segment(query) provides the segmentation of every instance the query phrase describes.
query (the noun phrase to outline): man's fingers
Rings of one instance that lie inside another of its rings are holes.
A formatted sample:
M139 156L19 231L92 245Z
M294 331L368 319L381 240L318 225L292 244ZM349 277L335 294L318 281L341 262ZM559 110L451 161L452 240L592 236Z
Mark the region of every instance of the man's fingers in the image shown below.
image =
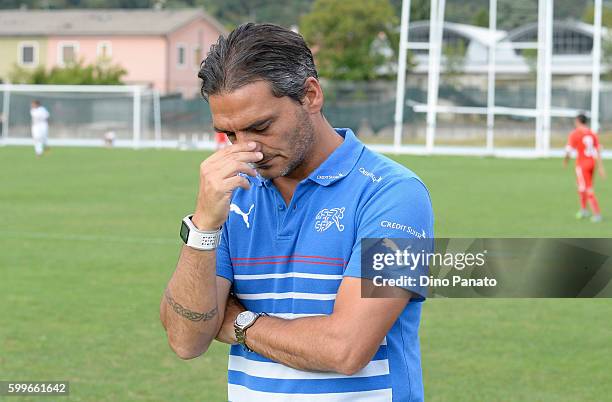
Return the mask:
M260 152L254 152L248 151L246 152L237 152L227 156L218 162L222 163L227 160L234 160L244 162L257 162L263 159L263 154Z
M238 175L238 173L243 173L253 177L255 177L257 174L256 170L248 164L244 162L234 161L228 161L219 167L214 175L219 178L224 179L234 176Z
M228 178L224 182L224 186L226 190L226 192L230 192L239 187L244 188L242 189L249 190L250 188L250 182L245 177L241 176L236 176Z
M201 163L201 172L203 173L225 171L225 166L234 166L235 163L245 163L245 164L258 162L258 161L262 160L263 156L262 152L240 152L229 155L223 158L219 157L214 158L210 158Z
M206 160L203 164L208 165L212 170L216 164L224 164L228 160L237 160L243 162L257 162L263 159L263 153L262 153L253 149L244 149L244 144L236 144L234 149L233 147L231 151L226 151L229 147L223 149L215 153Z
M230 145L215 153L221 155L219 156L225 157L232 154L240 152L253 152L256 150L257 146L255 142L248 142L246 143L237 143Z

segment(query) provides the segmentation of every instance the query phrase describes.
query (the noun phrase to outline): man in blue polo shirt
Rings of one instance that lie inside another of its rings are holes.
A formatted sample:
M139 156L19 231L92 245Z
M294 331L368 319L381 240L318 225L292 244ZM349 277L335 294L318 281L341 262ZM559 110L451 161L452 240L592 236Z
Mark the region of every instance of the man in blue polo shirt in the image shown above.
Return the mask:
M423 391L418 334L423 294L401 290L402 298L362 298L361 239L374 237L433 238L433 215L427 188L410 170L365 148L349 129L333 129L322 114L323 96L310 51L299 34L270 24L245 24L218 41L201 65L202 93L209 102L216 131L226 133L232 144L201 163L199 192L195 212L184 219L181 234L186 244L162 299L160 314L171 348L183 359L195 358L206 351L213 338L231 344L228 368L228 400L235 401L422 401Z

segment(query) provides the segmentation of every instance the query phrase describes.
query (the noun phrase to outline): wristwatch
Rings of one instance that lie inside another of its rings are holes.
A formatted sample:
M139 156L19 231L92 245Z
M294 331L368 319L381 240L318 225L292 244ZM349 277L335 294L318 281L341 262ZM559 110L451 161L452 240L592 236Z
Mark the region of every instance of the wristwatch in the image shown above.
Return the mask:
M246 330L252 326L253 326L257 319L263 315L268 315L264 313L257 313L250 311L246 311L239 313L234 322L235 335L238 343L243 346L246 351L253 352L246 344Z
M215 250L218 246L221 236L221 229L214 231L201 231L193 224L192 220L193 214L191 214L182 219L180 231L180 237L186 245L192 248L203 251Z

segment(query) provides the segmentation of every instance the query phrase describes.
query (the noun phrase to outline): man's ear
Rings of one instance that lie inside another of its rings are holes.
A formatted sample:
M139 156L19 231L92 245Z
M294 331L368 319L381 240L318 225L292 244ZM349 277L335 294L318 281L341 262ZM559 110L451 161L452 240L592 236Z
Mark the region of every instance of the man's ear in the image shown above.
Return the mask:
M323 106L324 101L324 97L322 89L319 82L316 78L312 77L308 77L304 83L305 89L305 93L303 101L303 105L307 108L310 114L319 114Z

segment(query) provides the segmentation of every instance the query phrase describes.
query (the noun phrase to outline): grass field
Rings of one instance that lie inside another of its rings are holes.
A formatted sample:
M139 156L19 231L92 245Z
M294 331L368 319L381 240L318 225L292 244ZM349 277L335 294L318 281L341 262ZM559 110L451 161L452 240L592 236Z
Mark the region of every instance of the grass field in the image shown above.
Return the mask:
M159 297L174 267L179 249L178 221L193 208L198 182L198 164L205 155L196 152L59 148L37 161L30 147L0 147L0 380L70 380L72 401L226 401L226 347L217 343L207 355L186 363L175 357L168 347L158 317ZM425 302L421 335L426 398L431 401L602 401L611 398L612 302L608 300L464 300L438 299ZM481 158L404 156L397 159L419 173L430 189L436 214L436 236L485 236L612 237L612 218L598 225L574 220L577 203L572 169L562 169L560 160L512 160ZM597 191L604 214L612 210L612 184L597 180Z

